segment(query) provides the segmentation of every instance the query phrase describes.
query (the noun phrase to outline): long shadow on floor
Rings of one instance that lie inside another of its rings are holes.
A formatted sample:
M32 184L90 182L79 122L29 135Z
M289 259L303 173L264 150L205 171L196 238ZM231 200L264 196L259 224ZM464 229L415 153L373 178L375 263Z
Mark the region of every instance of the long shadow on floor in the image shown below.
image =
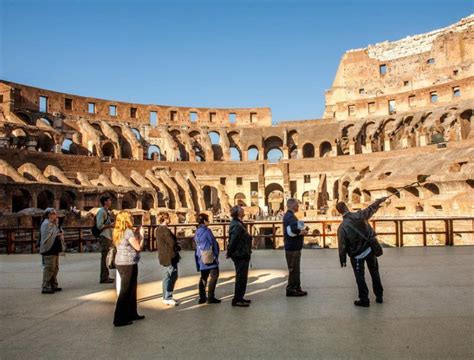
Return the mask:
M256 283L259 279L271 275L269 272L265 274L261 274L257 276L250 276L248 279L247 294L257 292L267 291L273 288L282 286L287 280L287 276L281 276L270 279L264 282ZM195 285L189 286L183 288L177 289L174 293L184 307L196 305L199 297L198 290L198 284L196 283ZM231 277L219 278L216 290L216 296L220 298L228 298L233 297L235 281L235 276L229 276ZM163 297L163 292L136 300L141 303L158 299ZM194 291L194 293L184 297L177 296L190 291ZM183 306L179 307L183 309Z

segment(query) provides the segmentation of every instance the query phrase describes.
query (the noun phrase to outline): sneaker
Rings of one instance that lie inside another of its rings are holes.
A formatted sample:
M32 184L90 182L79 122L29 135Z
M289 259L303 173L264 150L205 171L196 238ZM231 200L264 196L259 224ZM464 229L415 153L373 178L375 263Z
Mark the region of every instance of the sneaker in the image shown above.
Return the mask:
M207 300L207 303L210 304L217 304L221 303L221 300L216 298L211 298Z
M54 290L52 289L42 289L42 294L54 294Z
M354 301L354 305L357 306L364 307L368 307L370 306L370 302L369 301L365 301L358 300Z
M381 297L377 297L376 300L376 302L381 304L382 302L383 304L383 298Z
M165 305L174 306L178 306L179 304L180 303L176 300L172 298L170 299L164 299L163 302Z

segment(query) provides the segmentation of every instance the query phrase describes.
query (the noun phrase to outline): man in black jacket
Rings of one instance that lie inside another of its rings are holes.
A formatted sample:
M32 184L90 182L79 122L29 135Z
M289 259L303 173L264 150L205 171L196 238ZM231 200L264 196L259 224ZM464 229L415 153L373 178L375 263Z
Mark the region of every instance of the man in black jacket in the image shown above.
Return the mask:
M243 219L245 215L244 209L240 206L236 205L231 210L231 214L232 220L229 227L229 240L227 248L227 258L231 258L234 263L236 272L235 287L234 297L232 301L232 306L243 307L248 307L251 301L244 298L248 279L248 272L251 254L252 239L243 223Z
M372 280L374 293L376 296L376 303L383 303L383 289L378 268L378 263L377 258L372 251L368 240L375 238L376 234L370 225L368 221L379 208L381 203L385 201L388 197L382 197L364 209L354 212L350 212L345 203L341 202L337 203L336 209L343 217L343 221L338 229L338 240L339 254L341 267L346 267L346 256L349 255L358 287L359 300L354 301L355 306L369 307L370 303L368 296L368 288L365 280L364 267L366 261Z
M287 211L283 219L285 255L289 272L288 280L288 284L286 288L286 296L306 296L308 292L301 290L300 273L301 250L303 246L304 236L308 234L307 230L302 228L295 214L299 209L299 204L297 199L288 199L287 204Z

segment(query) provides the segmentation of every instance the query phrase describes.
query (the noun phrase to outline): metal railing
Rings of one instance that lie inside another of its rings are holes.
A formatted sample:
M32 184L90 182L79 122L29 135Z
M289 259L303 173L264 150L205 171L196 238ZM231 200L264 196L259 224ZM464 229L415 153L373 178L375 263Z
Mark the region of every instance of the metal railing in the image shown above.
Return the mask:
M413 246L413 238L421 236L421 241L417 242L415 246L433 246L428 240L432 236L444 238L442 243L437 245L451 246L455 245L455 237L461 237L468 234L474 234L474 217L433 217L431 218L378 218L370 220L371 225L377 233L378 239L387 246L402 247L407 245L407 240L410 240L408 245ZM36 244L38 237L38 228L0 228L0 251L9 254L28 252L32 254L38 252ZM276 249L281 247L283 243L283 227L280 221L245 222L249 232L253 237L253 245L257 248L267 248ZM342 221L338 219L327 219L325 220L309 220L304 222L310 229L310 234L305 237L305 244L314 244L323 248L337 246L337 228ZM66 246L81 253L85 250L94 250L98 241L92 234L90 227L64 227ZM196 224L170 224L169 226L184 249L194 249L193 237ZM209 225L220 245L221 249L225 249L228 239L229 223L214 223ZM156 250L156 239L153 231L158 225L144 225L146 249L150 251ZM472 235L466 244L474 246L474 235ZM459 221L468 223L460 227ZM429 223L437 222L436 226ZM390 237L394 241L388 241Z

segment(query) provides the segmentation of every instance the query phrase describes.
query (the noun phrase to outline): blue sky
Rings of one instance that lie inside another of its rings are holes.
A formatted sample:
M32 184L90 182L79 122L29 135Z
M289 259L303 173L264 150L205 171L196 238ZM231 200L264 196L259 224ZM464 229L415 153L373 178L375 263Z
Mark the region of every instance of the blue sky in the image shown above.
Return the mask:
M341 56L347 50L386 40L392 40L446 26L474 12L474 0L390 1L178 1L44 1L0 0L0 78L63 92L131 102L200 107L272 107L273 121L321 118L324 108L324 91L330 88Z

